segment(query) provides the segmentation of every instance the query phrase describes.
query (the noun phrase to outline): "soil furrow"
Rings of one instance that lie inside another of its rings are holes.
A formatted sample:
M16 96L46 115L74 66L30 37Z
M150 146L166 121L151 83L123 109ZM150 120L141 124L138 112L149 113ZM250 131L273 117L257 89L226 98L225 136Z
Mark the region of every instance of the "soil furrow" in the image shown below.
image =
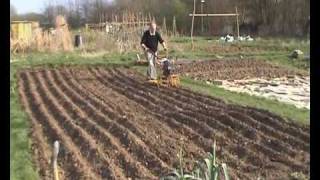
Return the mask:
M155 155L148 152L148 148L142 144L141 140L135 137L131 132L120 126L115 122L105 118L103 114L94 109L101 109L97 103L91 99L87 98L85 99L81 99L86 95L81 93L83 91L79 90L71 91L66 87L67 83L62 83L59 81L56 82L60 84L60 86L64 92L68 94L66 95L71 98L77 104L79 104L79 108L85 113L93 119L94 119L97 124L112 134L113 138L111 139L115 139L119 138L119 141L122 143L121 146L124 146L128 149L122 151L127 151L135 157L141 164L145 166L152 171L157 175L163 171L167 169L163 162L158 160ZM145 169L141 169L133 176L139 176L138 172L148 171ZM55 77L57 81L57 78L57 74L53 73ZM101 141L104 138L100 138ZM120 147L120 145L117 146Z
M37 91L37 89L34 84L34 83L29 74L25 74L21 74L21 79L23 79L25 88L25 95L28 99L28 103L26 107L30 107L32 114L31 112L30 116L35 118L41 124L44 129L44 131L49 139L48 140L52 142L56 140L61 140L61 151L59 154L59 161L63 164L63 168L65 172L69 172L71 174L70 178L81 179L100 179L99 175L94 172L92 168L88 165L89 163L82 157L79 149L75 145L69 136L67 136L59 126L56 121L45 106L44 102Z
M111 107L111 106L119 111L121 116L123 115L126 117L132 117L130 118L136 122L131 124L134 128L134 124L140 124L145 127L149 124L151 126L146 129L141 129L144 127L138 127L143 133L136 134L150 147L155 147L150 149L153 151L156 150L154 153L158 155L164 161L170 161L169 164L173 165L174 161L170 158L174 156L179 152L179 148L176 148L175 146L179 140L183 137L172 134L172 130L163 132L162 131L169 128L164 126L162 122L154 117L149 115L147 111L141 112L142 108L135 108L136 104L129 106L132 108L129 108L124 104L132 102L125 98L126 103L119 103L124 105L120 106L115 104L111 104L111 102L106 102L105 100L112 98L122 96L119 94L114 94L114 90L112 94L108 94L108 89L102 89L106 87L98 83L94 84L90 83L85 83L82 81L76 83L83 84L83 88L77 90L82 92L84 87L97 96L99 96L103 103L107 103L107 106ZM191 155L192 157L200 153L204 154L203 150L190 143L186 145L186 150L187 150L186 154ZM135 115L140 113L145 115L142 121L135 117ZM125 121L125 118L121 118L121 121ZM194 158L198 159L201 157L197 156ZM69 81L68 84L70 85L73 83ZM91 85L95 88L90 89ZM96 88L100 89L97 91L95 91ZM160 151L164 149L167 151ZM132 128L125 126L129 129ZM68 77L66 80L70 80ZM98 93L100 92L106 92L104 93ZM112 99L107 101L113 101ZM112 103L118 103L117 101ZM133 113L134 110L137 113ZM154 133L150 133L151 130ZM124 123L122 122L119 121L119 123ZM159 128L159 126L162 127L164 128ZM73 76L77 77L76 75ZM159 121L159 123L156 122ZM153 130L156 129L156 131Z
M304 141L309 142L309 133L304 133L309 131L309 129L305 127L298 127L296 124L290 123L286 121L282 118L278 116L272 114L266 111L248 107L237 106L231 105L227 105L229 106L228 111L233 110L239 111L243 111L247 116L254 115L258 117L254 119L258 119L260 123L263 123L271 128L273 128L289 135L293 138L296 139L297 137L302 139ZM172 93L176 93L183 97L188 98L194 99L195 102L205 103L207 106L209 105L214 107L225 108L225 103L221 100L212 97L207 95L200 94L196 92L193 92L187 89L168 88L168 90L166 88L165 91L170 91ZM137 75L137 79L143 80L143 78ZM264 117L269 119L266 120L260 117ZM118 72L123 74L121 71Z
M291 135L287 135L286 133L276 131L272 128L261 123L255 119L251 118L250 116L246 114L241 112L241 117L243 117L241 120L242 124L240 124L240 126L250 126L253 128L259 128L262 132L266 132L266 135L270 135L272 137L277 139L281 139L283 145L280 145L279 149L286 146L290 145L292 149L294 149L298 148L299 150L304 149L302 150L308 151L309 147L308 145L300 140L297 140L296 137L292 137ZM217 114L221 114L221 109L220 109L216 107L204 106L205 104L192 99L189 98L191 97L184 97L179 94L172 91L168 89L162 88L156 89L156 87L143 85L142 83L130 77L126 76L120 71L116 69L117 73L116 74L121 76L121 78L126 78L131 80L127 81L136 84L140 84L146 88L151 89L158 91L164 92L165 93L160 93L156 95L168 94L165 97L174 99L170 101L177 101L179 100L183 105L187 106L189 104L184 104L183 102L189 101L191 100L197 105L192 108L196 107L196 109L200 110L202 114L205 114L212 117L216 115ZM237 116L232 116L235 114L239 115L240 113L236 110L230 110L226 109L226 116L230 116L234 118L236 117L237 119ZM235 123L237 122L236 120Z
M151 179L156 178L147 171L149 170L144 169L142 165L137 165L127 152L118 144L120 143L115 142L114 137L97 124L92 120L92 112L87 112L83 110L84 109L79 107L75 104L79 104L80 105L84 103L77 100L70 98L73 96L72 92L68 94L68 90L61 87L63 83L56 82L61 85L58 89L57 84L54 84L50 87L54 87L56 90L52 91L55 97L61 97L64 101L60 103L63 104L65 108L73 119L77 119L77 125L82 127L91 135L96 138L96 143L103 147L104 153L108 155L108 157L114 157L113 159L109 160L113 171L120 172L124 171L126 177L135 177ZM54 81L51 76L46 74L47 70L43 77L49 80L54 83Z
M58 161L61 179L157 179L173 169L179 167L179 159L176 155L182 150L184 155L183 159L185 172L191 172L197 160L202 160L207 152L211 152L213 141L217 141L216 153L218 157L218 162L224 162L228 165L229 173L232 179L255 179L259 177L266 179L289 179L291 173L299 172L309 177L309 128L286 121L282 118L269 112L249 107L228 104L219 99L183 88L159 87L153 86L146 82L143 76L130 69L122 68L113 68L105 69L101 67L63 67L58 69L52 69L26 70L19 74L19 91L22 103L30 117L33 133L32 132L34 159L39 169L41 179L52 179L52 172L50 162L52 145L55 140L59 140L61 145ZM242 76L247 72L240 70L237 75ZM257 69L251 68L250 73L254 74Z
M30 116L31 123L32 127L32 136L31 134L32 140L32 147L34 159L36 162L37 167L42 167L38 169L39 176L43 179L52 179L53 177L52 167L50 166L51 152L52 150L48 144L48 143L44 138L44 134L43 129L39 123L37 121L34 116ZM25 110L28 114L32 115L32 112L26 96L24 92L28 92L23 84L24 83L28 82L20 80L19 83L19 94L21 98L21 102L24 106ZM59 173L64 174L65 174L63 169L59 169ZM65 177L62 174L61 177Z
M242 128L244 132L254 129L258 128L261 132L256 132L262 137L267 139L266 143L267 147L270 143L267 141L274 141L280 139L283 141L281 142L277 141L278 143L277 148L292 156L297 152L300 152L301 147L302 148L307 151L309 147L302 142L296 140L288 137L281 133L276 133L268 127L264 126L258 122L247 116L241 113L232 111L227 114L223 114L229 119L232 118L233 122L230 124L237 124L242 123L236 128ZM190 109L199 111L200 114L205 115L209 118L216 117L219 113L221 116L221 111L217 110L217 108L213 109L204 109L207 107L202 107L202 104L192 104L194 103L189 104L183 103L187 101L191 101L190 99L186 99L182 98L177 94L173 93L169 94L170 93L165 91L164 93L155 93L155 95L159 96L164 99L167 99L167 102L170 102L171 105L174 102L178 102L179 106L183 106L182 110ZM160 91L162 92L166 89L162 88L156 89L151 86L146 86L130 77L126 76L118 70L115 75L119 75L121 79L126 80L126 83L130 83L136 86L143 86L144 91L150 91L154 90L155 92ZM234 121L232 114L236 114L241 117L241 121ZM221 122L216 122L222 127L225 121ZM266 137L264 136L271 133L272 138ZM243 120L247 120L248 124L243 124ZM292 150L287 148L287 146L291 146ZM296 146L300 147L298 151L294 150L298 147ZM266 134L262 134L263 131L268 133ZM217 124L213 125L217 127Z
M255 127L262 132L264 132L270 134L273 138L271 139L270 137L270 141L274 141L275 140L281 143L280 145L279 143L278 149L285 149L289 148L289 147L295 151L303 151L308 152L310 147L309 144L304 141L295 138L295 140L292 136L288 136L287 134L277 131L276 131L268 126L263 126L265 125L258 123L260 124L255 123L257 122L254 118L249 116L245 114L234 111L231 111L228 113L231 117L240 119L245 121L247 124L251 124L252 127ZM272 146L272 147L277 148L277 147Z
M302 141L305 142L309 143L310 142L310 138L309 129L302 126L299 127L295 124L294 124L287 122L283 122L281 121L286 121L280 117L273 114L269 112L263 110L259 110L250 108L248 108L244 111L247 111L247 114L251 114L252 117L256 119L258 119L265 124L266 124L271 127L274 127L274 129L277 129L281 131L281 132L285 132L294 138L297 138Z
M214 144L213 143L212 139L205 138L199 135L198 132L194 132L194 130L190 128L191 126L187 124L180 119L174 116L168 116L171 112L166 110L161 107L159 107L151 101L147 100L144 97L134 94L128 92L133 92L129 90L125 90L128 88L120 88L118 83L114 82L112 78L107 78L107 80L100 78L99 75L96 75L97 79L107 86L112 88L120 93L121 93L127 96L131 99L138 102L139 103L146 107L152 106L154 107L148 110L150 110L154 112L162 112L161 114L161 118L170 117L170 121L175 121L179 124L177 128L179 128L187 126L189 128L183 128L188 131L186 132L191 134L193 134L191 139L193 140L201 146L208 152L210 152L211 148L210 144ZM255 168L256 170L258 168L251 165L247 165L243 164L240 166L244 166L242 170L247 170L252 172ZM229 165L234 168L239 167L239 164L235 164L230 160L227 162L231 164ZM231 157L236 158L233 156L225 151L223 155L221 155L227 157L225 158L229 158L233 159ZM200 143L196 140L207 141L207 143L202 142ZM95 75L95 69L92 69L92 71ZM218 154L222 153L221 152L218 151ZM117 86L116 86L112 84L117 84ZM112 82L113 83L108 83L108 82Z
M286 122L283 118L275 116L276 115L270 116L271 113L261 110L254 108L238 106L233 105L229 105L229 109L232 110L240 111L246 114L246 115L251 116L255 119L269 127L275 129L275 131L279 131L290 136L294 139L298 138L305 142L309 142L309 135L305 130L301 130L304 128L303 127L299 127L295 124L290 123ZM221 103L218 103L211 100L216 100L216 99L210 96L206 95L202 95L198 93L194 92L190 92L189 90L183 89L174 89L172 90L178 92L176 93L182 94L186 97L192 98L205 104L208 106L219 107L219 109L224 108L226 107ZM270 118L270 117L274 117L275 118Z
M76 124L77 119L72 119L68 113L67 113L65 108L60 105L66 105L61 103L61 99L56 99L51 93L52 86L46 87L43 82L42 76L39 76L40 73L31 73L31 77L33 77L36 83L36 86L39 93L48 107L49 112L50 112L56 121L65 131L72 140L78 146L82 156L89 160L92 166L97 173L104 179L116 179L124 176L119 172L115 173L108 168L112 167L106 156L101 149L102 149L89 134Z
M261 145L254 142L256 141L249 141L250 137L248 140L243 140L243 141L246 145L247 149L253 149L264 154L268 160L270 156L275 160L280 161L286 165L292 168L296 169L303 168L303 166L290 159L289 155L285 157L283 153L280 157L280 153L269 148L263 146L259 146ZM195 115L195 119L191 119L192 115L192 114L196 114L198 113L193 113L187 114L190 116L183 116L179 113L174 115L176 116L180 116L178 118L182 119L188 122L189 123L191 122L196 124L190 124L194 127L199 127L198 131L203 133L204 137L209 138L207 137L212 135L212 132L211 134L209 128L207 127L202 123L196 120L201 120L201 118L197 118ZM143 87L138 87L135 89L130 90L130 91L139 93L142 89L150 98L153 94L155 94L162 97L159 98L160 99L164 100L168 98L165 96L163 96L159 93L155 93L149 92ZM129 86L130 82L125 80L126 78L125 77L119 78L117 76L118 72L117 74L113 74L112 78L117 78L119 82L123 82L122 87ZM160 104L164 104L163 107L169 106L173 106L174 99L172 100L161 101L157 100L158 99L154 97L153 101L156 101L162 103ZM228 122L230 123L226 124L234 128L232 129L239 129L239 124L236 128L235 126L240 123L234 120ZM267 165L266 160L261 159L259 163L254 165L258 166ZM267 143L276 141L276 140L272 141L268 139L262 139L259 143L264 142L268 145ZM243 139L242 135L238 133L238 136L233 138L236 139ZM131 83L132 87L138 86L139 83L135 82L137 83ZM182 114L184 110L185 112L185 107L180 107L180 111ZM279 145L280 144L272 143L273 147L278 147ZM217 119L223 119L223 121L226 121L226 118L222 117ZM255 163L259 162L258 159L260 159L257 155L257 157ZM247 130L249 128L243 128L243 130ZM242 151L242 155L245 152L247 151ZM212 122L210 118L208 122ZM260 139L262 136L260 132L260 134ZM234 131L230 131L235 133L232 134L236 134ZM205 131L206 128L209 131ZM169 102L171 103L165 103L167 102L165 101ZM286 152L286 149L283 150ZM218 130L220 129L215 129Z

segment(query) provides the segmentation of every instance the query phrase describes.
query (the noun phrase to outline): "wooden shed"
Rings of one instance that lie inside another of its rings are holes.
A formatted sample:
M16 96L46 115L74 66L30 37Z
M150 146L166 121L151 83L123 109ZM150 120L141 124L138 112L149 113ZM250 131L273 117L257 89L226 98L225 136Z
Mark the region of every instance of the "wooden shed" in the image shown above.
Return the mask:
M38 22L30 21L13 21L12 20L10 29L11 37L12 39L17 40L23 40L27 41L31 39L32 37L32 33L33 29L39 26L39 24Z

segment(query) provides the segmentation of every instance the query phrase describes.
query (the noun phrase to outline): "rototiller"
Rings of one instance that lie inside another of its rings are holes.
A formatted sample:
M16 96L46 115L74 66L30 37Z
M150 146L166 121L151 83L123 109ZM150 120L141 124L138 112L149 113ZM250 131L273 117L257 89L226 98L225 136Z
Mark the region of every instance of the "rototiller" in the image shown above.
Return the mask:
M157 76L159 77L155 80L148 80L149 83L159 86L178 87L180 86L180 80L179 76L175 71L175 60L169 58L168 56L168 52L166 50L166 56L164 57L156 56L157 60L157 66L161 68L162 74Z

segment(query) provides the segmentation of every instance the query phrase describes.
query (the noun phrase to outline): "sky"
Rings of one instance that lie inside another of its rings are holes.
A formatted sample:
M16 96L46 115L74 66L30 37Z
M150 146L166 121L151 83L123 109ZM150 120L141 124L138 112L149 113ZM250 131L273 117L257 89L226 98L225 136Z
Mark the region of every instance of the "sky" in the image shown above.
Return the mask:
M43 11L45 5L49 0L10 0L10 2L17 10L18 14L22 14L31 12L35 12L39 13ZM65 2L67 2L67 0L51 0L52 3L56 2L58 4L62 4ZM111 1L113 0L109 0L107 1Z
M10 2L17 10L18 14L22 14L31 12L35 12L39 13L43 11L45 3L49 2L47 1L49 0L10 0ZM63 2L63 0L55 0L58 2Z

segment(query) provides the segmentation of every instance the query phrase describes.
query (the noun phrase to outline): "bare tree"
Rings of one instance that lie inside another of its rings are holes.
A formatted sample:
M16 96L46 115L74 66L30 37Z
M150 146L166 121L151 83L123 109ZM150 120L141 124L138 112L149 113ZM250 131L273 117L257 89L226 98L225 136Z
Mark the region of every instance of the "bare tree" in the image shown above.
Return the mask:
M305 34L308 30L308 18L310 15L310 2L305 0L218 0L211 1L206 0L204 6L204 12L211 13L233 13L236 5L240 14L240 33L250 33L261 35L294 35ZM112 15L118 15L118 20L121 20L121 15L125 12L129 12L142 15L153 15L159 24L165 16L167 21L168 29L172 29L172 22L174 15L176 18L176 25L179 31L188 33L191 25L188 14L192 12L193 6L193 0L116 0L111 2L107 0L67 0L66 2L68 21L71 21L71 27L79 27L81 22L94 23L103 22L112 20ZM207 35L221 34L225 26L231 26L235 20L228 18L204 18L204 24L207 31ZM46 6L44 13L50 23L59 10L59 12L64 11L61 7L57 9L55 4L48 0ZM200 18L195 20L195 33L200 32ZM197 4L196 12L200 12L200 4Z
M16 16L18 14L16 9L11 3L10 5L10 18Z

